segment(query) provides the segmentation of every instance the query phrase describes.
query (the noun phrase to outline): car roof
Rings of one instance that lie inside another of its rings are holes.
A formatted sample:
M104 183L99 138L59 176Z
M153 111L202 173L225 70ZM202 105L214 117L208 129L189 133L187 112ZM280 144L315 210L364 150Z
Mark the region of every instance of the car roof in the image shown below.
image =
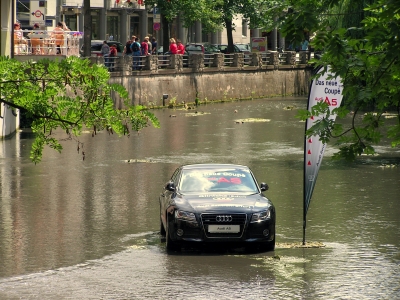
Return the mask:
M249 167L243 165L231 164L192 164L190 165L186 165L182 166L182 169L186 170L191 169L214 169L227 168L244 169L249 170Z
M196 48L201 48L201 49L205 46L201 44L189 43L191 44L187 44L186 43L185 48L191 48L189 47Z
M103 40L91 40L92 45L93 44L96 44L101 43L101 44L105 41ZM117 41L106 40L107 44L108 43L123 44L121 42Z

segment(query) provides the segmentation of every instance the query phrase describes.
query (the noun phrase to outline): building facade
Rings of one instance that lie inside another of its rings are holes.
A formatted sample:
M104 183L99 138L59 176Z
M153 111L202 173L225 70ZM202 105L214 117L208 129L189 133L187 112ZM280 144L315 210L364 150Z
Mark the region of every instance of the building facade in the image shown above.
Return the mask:
M161 42L162 28L159 17L152 7L147 7L143 4L143 0L91 0L92 32L92 39L100 40L111 39L124 43L133 35L140 37L150 36L155 38ZM30 29L34 23L35 17L39 21L43 22L48 30L52 30L58 21L64 21L71 30L76 31L83 31L83 0L17 0L17 5L16 18L21 24L23 29ZM227 43L226 31L225 30L214 33L203 34L200 21L189 28L184 28L178 16L170 26L170 36L181 39L184 43L193 42L206 42L218 44L219 43L223 44ZM234 20L236 29L233 33L233 38L235 43L250 43L250 31L245 20L239 15ZM38 10L43 11L44 17L39 13L35 14Z

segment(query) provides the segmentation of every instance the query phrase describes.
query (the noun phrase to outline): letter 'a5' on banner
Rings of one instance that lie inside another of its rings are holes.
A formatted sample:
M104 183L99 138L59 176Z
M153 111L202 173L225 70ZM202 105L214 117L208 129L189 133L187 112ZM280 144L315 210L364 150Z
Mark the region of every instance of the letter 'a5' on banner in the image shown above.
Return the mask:
M321 143L319 135L315 135L305 139L304 154L304 205L303 210L304 214L303 225L303 244L305 244L305 238L306 216L317 177L326 146L326 144ZM342 96L343 86L340 77L329 79L332 75L330 72L330 68L328 66L326 74L323 74L324 69L320 68L316 73L321 75L317 77L311 82L307 109L311 112L313 106L322 101L326 102L329 106L330 112L334 109L339 107L341 103L343 95ZM321 115L317 116L313 116L306 120L306 131L312 127L316 121L322 119L325 115ZM336 116L331 113L329 119L335 121Z

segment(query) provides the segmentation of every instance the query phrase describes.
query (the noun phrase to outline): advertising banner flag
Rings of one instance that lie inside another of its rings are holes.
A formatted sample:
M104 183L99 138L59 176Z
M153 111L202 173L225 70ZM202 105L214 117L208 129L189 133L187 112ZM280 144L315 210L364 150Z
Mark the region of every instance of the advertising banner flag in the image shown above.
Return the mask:
M304 188L303 219L303 244L305 244L306 215L308 210L319 170L326 146L326 144L321 143L319 135L314 135L305 139L304 152ZM336 115L332 114L332 110L340 106L343 95L342 96L343 86L340 77L333 78L328 66L327 72L323 73L324 69L320 68L317 72L320 76L318 76L311 82L307 110L312 112L312 107L319 102L325 102L329 105L330 113L329 120L335 120ZM320 120L326 116L324 115L319 115L317 116L312 116L306 120L306 124L305 129L306 131L312 127L316 121Z

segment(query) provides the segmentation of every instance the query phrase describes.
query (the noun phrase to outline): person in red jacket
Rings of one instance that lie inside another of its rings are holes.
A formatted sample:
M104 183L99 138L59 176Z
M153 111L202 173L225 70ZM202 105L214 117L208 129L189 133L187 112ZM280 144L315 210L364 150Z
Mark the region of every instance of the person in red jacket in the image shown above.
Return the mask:
M109 67L110 65L109 71L114 71L115 63L116 65L117 53L117 48L116 44L112 44L110 47L109 58Z
M171 38L170 41L170 45L169 50L171 54L178 54L178 50L177 45L174 38Z
M148 54L148 37L145 37L145 38L141 44L141 55L143 56L147 56Z
M178 38L177 41L177 54L183 55L185 52L185 48L181 41Z

